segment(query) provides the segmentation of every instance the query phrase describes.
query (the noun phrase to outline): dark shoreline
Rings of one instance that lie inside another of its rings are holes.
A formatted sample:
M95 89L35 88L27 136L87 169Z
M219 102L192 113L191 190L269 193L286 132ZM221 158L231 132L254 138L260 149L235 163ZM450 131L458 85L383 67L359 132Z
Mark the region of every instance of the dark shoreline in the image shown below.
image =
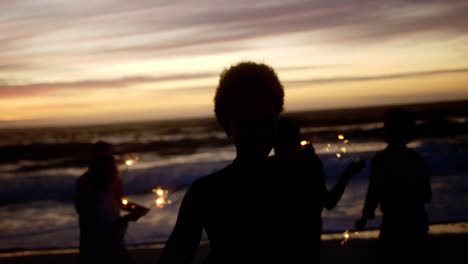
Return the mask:
M368 263L372 263L374 251L376 239L354 239L341 246L341 240L335 239L322 241L321 255L321 263L358 263L363 264ZM430 236L430 247L428 251L432 260L436 263L459 263L468 257L468 252L465 247L468 243L468 234L434 234ZM63 250L43 251L36 251L24 252L15 256L5 256L4 253L0 255L0 262L3 264L18 263L47 263L51 264L58 263L64 263L71 264L78 263L78 249L61 249ZM129 247L130 254L135 263L156 263L164 244L153 244L149 245L136 247ZM201 263L209 250L209 245L205 242L200 244L194 263ZM243 250L240 245L239 250Z

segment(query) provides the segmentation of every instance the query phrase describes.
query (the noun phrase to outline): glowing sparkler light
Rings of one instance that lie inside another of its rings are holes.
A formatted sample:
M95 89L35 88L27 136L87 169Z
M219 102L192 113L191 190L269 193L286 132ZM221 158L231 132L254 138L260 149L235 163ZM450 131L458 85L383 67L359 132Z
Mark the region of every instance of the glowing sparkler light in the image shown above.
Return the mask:
M308 144L310 142L306 140L302 140L300 143L301 146L304 146Z
M128 156L127 156L124 163L128 166L126 167L128 167L136 163L139 159L139 158L136 154L132 154Z
M345 239L349 239L350 236L349 233L345 233L344 236Z
M348 242L351 237L351 233L352 234L356 236L360 233L358 231L350 232L349 230L345 230L347 231L343 232L343 241L342 239L341 244L342 246Z
M168 190L164 190L163 188L159 187L156 188L151 191L156 194L157 197L155 201L154 200L154 205L159 208L163 208L166 204L170 204L171 202L171 201L167 199L168 194Z
M121 200L121 201L123 205L127 205L128 204L128 200L124 198Z
M348 241L350 237L350 235L349 230L346 230L343 234L343 240L341 241L341 245L343 245L348 242Z
M158 207L163 205L164 204L164 200L161 198L157 198L155 202Z
M157 194L155 195L162 196L164 195L164 190L158 188L159 189L156 189L155 193Z
M339 143L334 146L334 148L336 152L335 154L336 158L340 159L344 159L348 157L348 153L355 153L357 152L354 148L350 142L350 140L345 138L344 134L340 134L342 133L338 134ZM329 144L327 144L327 153L329 150ZM361 160L360 156L357 160ZM345 144L346 146L342 145Z
M350 140L346 139L342 141L344 142L343 143L349 146L348 147L347 149L349 149L353 152L357 152L354 148L350 142ZM344 153L346 153L345 151Z

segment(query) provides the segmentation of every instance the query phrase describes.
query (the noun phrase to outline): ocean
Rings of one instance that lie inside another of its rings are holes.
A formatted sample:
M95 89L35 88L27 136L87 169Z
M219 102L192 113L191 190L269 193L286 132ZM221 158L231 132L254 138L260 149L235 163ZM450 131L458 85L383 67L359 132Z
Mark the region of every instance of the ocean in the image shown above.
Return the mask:
M229 164L235 156L234 146L212 118L200 119L66 127L0 129L0 251L66 248L77 248L79 239L78 218L73 205L75 180L86 170L93 141L104 140L112 143L120 164L119 168L126 197L131 201L152 208L148 214L135 223L130 223L126 238L127 245L137 245L164 242L168 237L174 225L181 200L187 188L195 179L211 173ZM430 172L434 200L427 206L430 224L468 221L468 119L464 116L447 114L436 120L427 116L418 119L418 138L409 145L424 158ZM327 185L331 187L349 163L357 159L364 159L368 164L374 153L386 147L381 139L383 123L376 119L326 122L312 122L308 113L298 113L294 117L301 126L302 135L310 140L323 162L327 177ZM367 167L352 179L341 200L333 211L323 210L324 233L334 233L353 229L354 221L360 216L366 192L369 171ZM167 199L171 201L162 207L153 206L157 196L151 191L158 186L168 191ZM376 219L369 222L367 229L377 229L380 223L380 213ZM341 134L348 140L347 144L337 138ZM342 158L337 158L336 153L341 153ZM127 160L132 160L130 165L125 164ZM290 197L293 204L294 197Z

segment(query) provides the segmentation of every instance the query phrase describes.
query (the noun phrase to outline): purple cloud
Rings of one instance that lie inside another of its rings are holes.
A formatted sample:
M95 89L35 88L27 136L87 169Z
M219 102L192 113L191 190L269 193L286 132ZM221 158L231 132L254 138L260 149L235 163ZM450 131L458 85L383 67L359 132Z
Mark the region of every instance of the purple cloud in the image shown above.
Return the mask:
M0 6L6 16L0 17L0 42L4 48L0 51L0 61L13 58L27 61L29 56L61 56L65 58L92 56L104 61L108 58L131 57L141 58L149 55L159 57L193 54L207 54L227 52L249 48L249 40L261 37L286 35L295 32L326 32L322 40L337 44L364 44L370 42L378 42L422 34L440 36L449 39L468 33L468 2L460 0L448 1L370 1L366 0L350 1L339 0L329 1L281 1L277 2L241 1L222 2L211 0L187 2L160 1L133 1L117 0L113 1L84 3L47 1L29 2L1 1ZM46 45L53 45L59 40L65 46L78 43L91 46L85 53L80 49L48 50Z

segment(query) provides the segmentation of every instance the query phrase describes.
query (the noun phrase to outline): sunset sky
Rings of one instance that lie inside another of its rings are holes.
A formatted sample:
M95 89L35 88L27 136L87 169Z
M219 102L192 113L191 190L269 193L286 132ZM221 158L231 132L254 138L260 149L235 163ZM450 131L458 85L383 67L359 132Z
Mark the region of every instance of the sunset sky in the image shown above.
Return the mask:
M212 101L220 72L226 67L243 60L263 62L275 68L285 87L285 110L289 111L452 100L468 98L468 1L444 1L350 0L335 1L287 0L269 1L221 1L213 0L191 1L106 0L100 1L52 0L1 0L0 8L0 126L51 124L56 125L161 119L212 115Z

